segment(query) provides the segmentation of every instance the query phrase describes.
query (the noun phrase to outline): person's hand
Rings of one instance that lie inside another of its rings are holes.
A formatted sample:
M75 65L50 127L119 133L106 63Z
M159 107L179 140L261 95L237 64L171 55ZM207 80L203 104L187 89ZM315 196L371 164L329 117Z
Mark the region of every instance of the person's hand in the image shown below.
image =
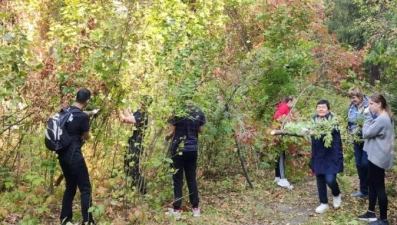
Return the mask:
M95 115L99 112L100 109L94 109L93 111L92 109L92 114Z
M301 131L302 134L307 135L311 135L312 131L311 133L310 129L306 128L303 128Z
M119 118L121 122L124 122L125 116L121 110L119 112Z
M370 110L367 106L367 108L365 108L363 114L366 115L370 114Z

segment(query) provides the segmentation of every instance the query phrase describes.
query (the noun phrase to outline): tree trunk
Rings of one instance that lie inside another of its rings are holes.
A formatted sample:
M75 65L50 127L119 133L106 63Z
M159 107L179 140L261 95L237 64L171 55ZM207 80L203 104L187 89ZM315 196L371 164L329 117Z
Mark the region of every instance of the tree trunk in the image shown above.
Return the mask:
M371 65L370 72L370 82L371 86L375 86L376 80L380 80L380 69L379 65Z
M282 130L273 130L269 133L272 135L281 135L292 136L303 137L307 135L294 133L288 131Z

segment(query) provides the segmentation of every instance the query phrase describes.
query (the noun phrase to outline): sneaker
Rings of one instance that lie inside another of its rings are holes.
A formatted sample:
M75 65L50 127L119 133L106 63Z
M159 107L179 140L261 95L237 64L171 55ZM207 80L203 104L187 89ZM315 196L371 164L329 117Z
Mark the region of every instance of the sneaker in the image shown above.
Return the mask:
M329 209L329 205L327 204L322 204L324 203L320 204L320 206L318 206L315 210L316 213L321 214L325 212L325 211Z
M280 179L277 183L277 185L288 189L291 190L293 189L293 186L289 183L287 179Z
M350 195L355 198L363 198L369 196L366 194L364 194L360 191L357 192Z
M182 210L178 209L180 210L175 210L172 208L168 208L168 212L166 212L166 215L173 216L173 217L178 219L181 218L182 212Z
M199 217L201 215L200 208L194 208L192 209L193 215L193 217Z
M281 179L277 182L277 186L278 184L279 186L288 188L290 185L290 184L287 179Z
M373 225L389 225L389 224L388 220L378 220L376 221L371 222L368 224Z
M364 221L368 221L370 222L377 221L377 220L376 216L374 212L371 212L367 211L366 213L360 216L358 216L358 219Z
M71 220L66 218L60 221L62 222L59 224L64 225L73 224Z
M341 205L342 201L341 198L341 194L337 195L339 196L333 196L333 205L335 209L338 209Z
M280 177L275 177L274 182L277 183L280 181Z

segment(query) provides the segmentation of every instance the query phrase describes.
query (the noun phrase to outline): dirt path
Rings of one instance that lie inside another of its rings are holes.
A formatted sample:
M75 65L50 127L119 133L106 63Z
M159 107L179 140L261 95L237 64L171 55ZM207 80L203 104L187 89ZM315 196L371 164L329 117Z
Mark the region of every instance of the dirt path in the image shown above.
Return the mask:
M210 207L209 212L217 214L216 218L209 214L209 219L202 219L193 224L292 224L308 224L311 219L314 215L314 209L317 205L317 192L314 179L297 185L296 184L293 190L284 189L277 186L273 183L267 184L256 184L255 190L246 190L241 192L244 196L234 193L229 193L229 197L227 193L221 193L213 198L203 197L203 204L207 203L219 205L216 208ZM218 198L218 202L213 200Z
M357 181L355 177L343 177L339 179L338 178L342 192L342 207L336 210L332 208L325 213L320 215L316 214L314 210L318 205L317 189L314 177L307 177L303 182L294 185L294 190L289 190L279 187L271 182L256 182L254 190L247 189L239 191L216 193L205 192L202 196L202 206L203 216L199 218L192 218L188 216L179 221L174 221L170 224L199 224L224 225L233 224L256 225L266 225L281 224L292 225L307 224L311 225L324 224L337 225L350 224L354 225L367 224L361 222L356 219L357 215L365 211L368 203L366 199L355 199L349 196L355 189ZM397 224L395 213L391 210L389 218L390 224ZM332 205L332 195L328 192L329 203ZM389 201L395 201L396 197L389 197Z

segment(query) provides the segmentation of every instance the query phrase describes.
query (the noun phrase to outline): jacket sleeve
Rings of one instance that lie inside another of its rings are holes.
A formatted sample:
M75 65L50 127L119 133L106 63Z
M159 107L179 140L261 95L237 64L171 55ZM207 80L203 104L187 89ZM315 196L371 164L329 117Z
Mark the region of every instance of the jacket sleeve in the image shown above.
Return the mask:
M333 141L332 145L333 144L332 148L336 151L339 152L343 152L343 147L340 131L338 129L334 128L332 132L333 133L332 137L333 135Z
M363 127L363 138L366 139L370 139L375 137L378 136L382 128L381 123L380 125L380 120L374 120L371 114L369 113L367 114L365 114L365 121Z
M136 123L134 124L139 125L143 122L144 117L143 119L142 113L138 110L137 111L133 113L133 115L135 119Z

